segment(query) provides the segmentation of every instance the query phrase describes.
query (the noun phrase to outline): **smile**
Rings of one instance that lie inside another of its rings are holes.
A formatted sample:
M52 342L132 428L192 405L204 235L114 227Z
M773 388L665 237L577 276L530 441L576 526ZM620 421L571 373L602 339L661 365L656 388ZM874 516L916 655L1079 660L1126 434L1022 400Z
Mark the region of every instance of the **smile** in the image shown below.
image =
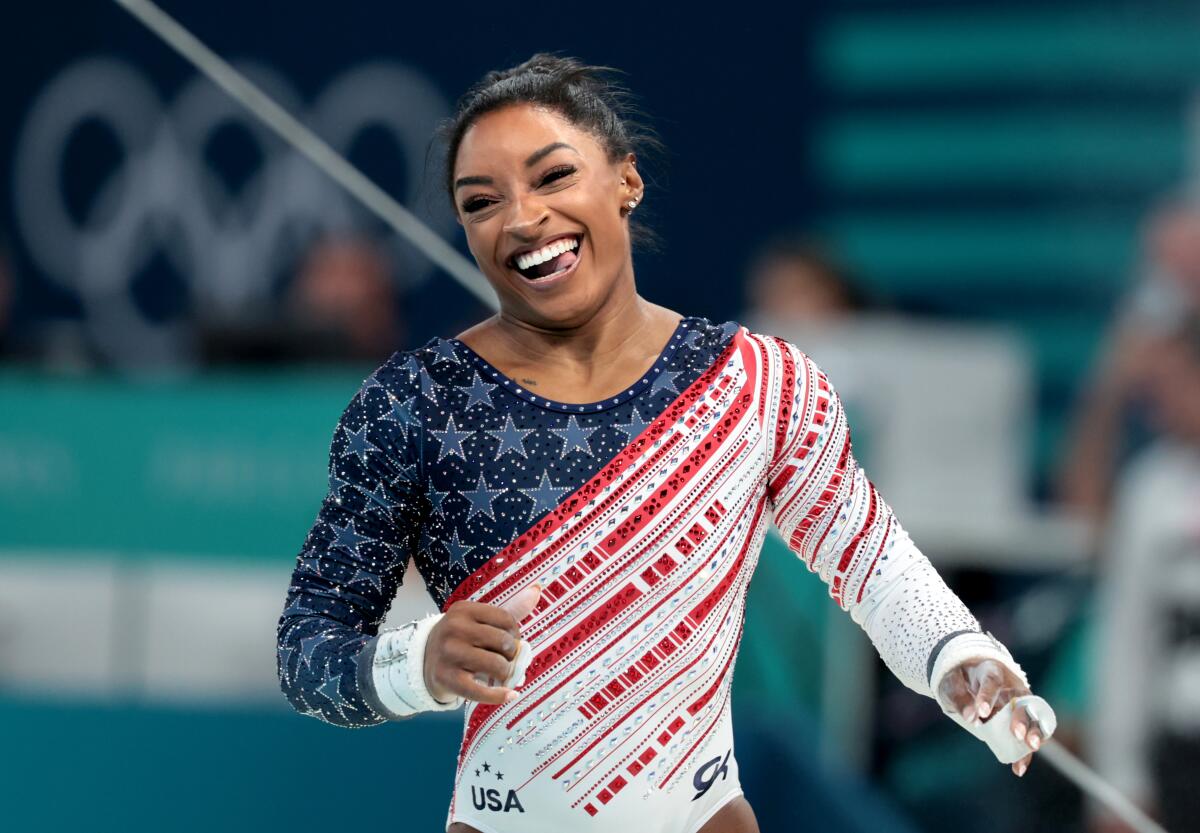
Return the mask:
M508 265L529 282L540 285L573 271L579 260L582 235L575 234L558 238L534 250L521 252L509 258Z

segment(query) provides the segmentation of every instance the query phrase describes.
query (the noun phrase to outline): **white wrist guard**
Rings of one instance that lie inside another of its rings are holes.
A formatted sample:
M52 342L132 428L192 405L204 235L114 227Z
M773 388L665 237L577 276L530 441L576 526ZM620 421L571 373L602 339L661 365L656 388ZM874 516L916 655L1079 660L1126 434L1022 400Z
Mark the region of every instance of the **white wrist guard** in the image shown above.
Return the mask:
M424 682L424 655L429 633L444 614L436 614L408 623L396 629L380 632L371 665L372 679L379 700L395 717L402 717L425 711L446 711L462 706L463 699L457 696L449 702L444 703L433 698Z
M1015 698L984 722L973 724L966 721L953 703L944 702L939 695L940 684L948 672L969 659L991 659L1006 667L1028 687L1028 680L1024 672L1005 647L989 633L965 633L953 637L941 650L933 664L930 679L931 688L944 713L974 736L984 741L1001 763L1009 764L1021 759L1033 750L1021 739L1016 738L1011 731L1013 708L1023 708L1031 725L1036 723L1043 741L1051 737L1057 725L1055 712L1044 699L1032 694Z
M936 699L940 684L947 672L969 659L975 658L992 659L1009 669L1028 687L1028 680L1023 670L1004 645L994 638L990 633L974 632L957 634L942 646L933 662L929 672L931 690Z
M1018 739L1011 731L1013 709L1018 708L1024 709L1030 728L1037 727L1043 740L1050 738L1057 726L1056 715L1048 703L1037 695L1029 694L1010 700L1000 711L993 714L984 723L970 724L954 709L943 709L953 720L977 738L983 740L1001 763L1012 764L1034 751L1023 739Z

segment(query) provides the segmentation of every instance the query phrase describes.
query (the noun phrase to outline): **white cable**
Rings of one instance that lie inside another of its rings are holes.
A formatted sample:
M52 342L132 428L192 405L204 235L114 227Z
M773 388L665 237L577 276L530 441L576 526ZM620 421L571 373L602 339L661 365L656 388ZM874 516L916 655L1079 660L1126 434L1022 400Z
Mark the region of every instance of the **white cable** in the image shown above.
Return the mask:
M1051 739L1043 744L1035 757L1043 758L1084 792L1105 806L1138 833L1167 833L1164 828L1151 819L1125 796L1055 740Z
M311 131L152 2L148 0L113 0L132 14L199 70L336 181L490 308L495 309L497 302L489 284L475 266Z

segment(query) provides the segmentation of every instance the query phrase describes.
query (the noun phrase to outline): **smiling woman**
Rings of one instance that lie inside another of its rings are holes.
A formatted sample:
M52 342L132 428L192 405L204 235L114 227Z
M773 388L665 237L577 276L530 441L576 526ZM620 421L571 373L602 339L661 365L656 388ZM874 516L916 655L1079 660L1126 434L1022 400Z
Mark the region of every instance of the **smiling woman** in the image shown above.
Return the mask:
M637 166L637 152L656 143L649 130L633 126L627 94L598 68L585 67L567 59L539 56L512 70L489 74L461 100L458 116L443 128L447 151L446 186L467 236L469 248L512 318L552 330L577 326L601 313L634 313L632 243L647 234L629 216L642 199L645 185ZM484 341L488 327L470 336ZM671 317L659 315L665 326Z
M501 300L502 318L550 330L574 329L606 313L634 314L637 310L628 215L645 190L631 151L614 163L603 146L585 130L548 107L518 103L481 114L464 133L456 151L455 201L471 252ZM484 343L492 325L486 325L464 340ZM660 333L650 337L661 344Z
M452 832L752 833L758 826L740 787L728 699L749 583L770 521L871 639L889 667L910 689L934 698L1020 775L1054 723L1048 705L1032 696L1019 665L978 623L914 545L854 458L844 411L828 378L791 343L737 325L684 316L642 299L635 285L630 215L646 197L622 90L599 68L540 54L518 67L488 75L464 97L447 127L447 186L472 255L500 299L500 312L457 336L395 354L367 380L342 417L330 449L330 490L299 557L278 632L280 684L298 710L342 726L362 726L465 705L466 719L447 825ZM380 633L379 627L411 557L443 613Z

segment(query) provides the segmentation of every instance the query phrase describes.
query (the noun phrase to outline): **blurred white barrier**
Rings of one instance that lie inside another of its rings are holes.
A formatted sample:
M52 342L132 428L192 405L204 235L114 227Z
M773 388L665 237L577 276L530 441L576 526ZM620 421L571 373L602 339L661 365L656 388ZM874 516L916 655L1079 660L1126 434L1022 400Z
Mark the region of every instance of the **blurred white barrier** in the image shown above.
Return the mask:
M65 695L110 696L120 688L122 660L116 655L114 638L121 587L115 558L101 554L92 557L24 554L16 559L0 559L0 686L16 690Z
M754 328L791 340L823 368L840 394L851 422L858 459L920 548L939 566L968 564L1005 569L1057 570L1086 560L1086 529L1075 519L1035 509L1028 496L1032 479L1034 407L1030 361L1019 338L996 328L919 321L893 316L863 316L844 324L799 329L788 323L762 319L751 322Z
M51 696L220 705L251 702L284 702L275 675L275 628L283 607L291 563L275 567L247 566L227 560L185 561L175 558L127 561L112 553L85 557L57 553L7 552L0 557L0 689ZM434 609L420 576L411 565L384 626L414 619Z

